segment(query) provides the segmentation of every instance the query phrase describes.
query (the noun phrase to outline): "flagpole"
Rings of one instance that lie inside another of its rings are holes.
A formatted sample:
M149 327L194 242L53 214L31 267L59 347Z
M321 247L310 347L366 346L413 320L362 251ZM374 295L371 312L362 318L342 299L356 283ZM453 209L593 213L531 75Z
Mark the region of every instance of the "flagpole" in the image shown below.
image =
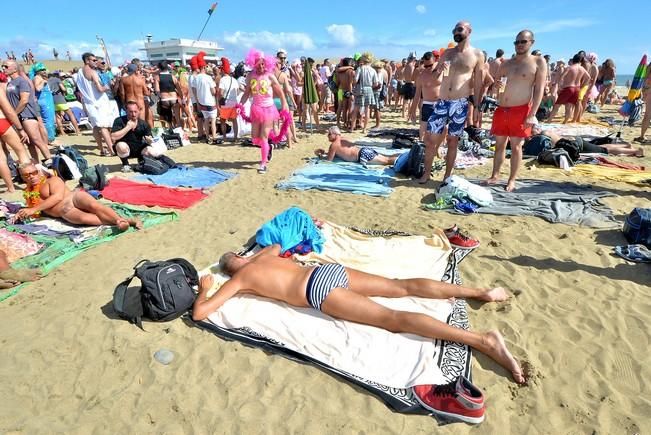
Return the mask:
M213 14L215 9L216 9L217 3L214 3L208 13L208 16L196 40L200 40L200 38L202 35L209 21Z

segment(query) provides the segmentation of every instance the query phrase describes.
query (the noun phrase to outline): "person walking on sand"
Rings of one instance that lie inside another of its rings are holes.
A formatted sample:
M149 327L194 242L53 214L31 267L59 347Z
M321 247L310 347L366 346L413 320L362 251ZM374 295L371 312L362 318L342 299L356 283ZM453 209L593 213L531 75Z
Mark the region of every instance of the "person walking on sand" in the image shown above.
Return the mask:
M201 277L198 296L194 303L192 316L194 320L203 320L218 309L228 300L238 294L248 293L287 303L295 307L315 309L334 318L377 327L396 333L410 333L432 339L446 340L466 344L490 357L511 373L517 384L526 382L522 369L509 351L501 334L496 331L478 333L453 327L425 314L393 310L369 299L373 296L395 298L412 296L435 299L446 299L455 297L470 298L485 302L497 302L507 300L509 296L503 288L475 289L421 278L409 279L389 279L332 263L311 267L302 267L290 258L280 258L280 245L272 245L245 259L231 252L221 256L220 267L232 277L211 297L206 296L215 281L211 274Z
M541 103L547 77L547 66L543 57L531 55L530 51L535 41L533 33L529 30L524 30L518 33L514 42L516 54L514 58L507 60L500 65L495 80L498 85L498 98L499 106L494 113L491 132L496 138L494 159L492 175L486 182L490 184L498 183L500 170L505 158L507 141L511 144L510 174L506 187L506 191L510 192L515 189L515 183L522 161L522 147L525 139L531 136L531 127L538 122L535 115Z

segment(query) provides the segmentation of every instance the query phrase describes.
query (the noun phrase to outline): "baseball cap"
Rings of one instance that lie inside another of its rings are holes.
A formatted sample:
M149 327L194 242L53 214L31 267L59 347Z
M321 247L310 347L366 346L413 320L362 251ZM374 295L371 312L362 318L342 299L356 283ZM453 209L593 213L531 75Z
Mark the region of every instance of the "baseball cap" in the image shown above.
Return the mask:
M131 74L137 71L138 67L136 64L132 63L127 66L127 71L130 75Z

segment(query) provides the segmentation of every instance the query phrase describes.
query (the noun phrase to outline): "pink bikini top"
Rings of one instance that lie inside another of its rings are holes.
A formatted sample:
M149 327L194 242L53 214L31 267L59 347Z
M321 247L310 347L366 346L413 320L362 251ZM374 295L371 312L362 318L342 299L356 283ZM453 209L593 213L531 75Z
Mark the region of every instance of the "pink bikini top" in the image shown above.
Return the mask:
M251 92L253 96L253 104L254 104L260 107L268 107L274 105L272 83L270 79L270 74L264 74L262 75L253 75L250 82Z

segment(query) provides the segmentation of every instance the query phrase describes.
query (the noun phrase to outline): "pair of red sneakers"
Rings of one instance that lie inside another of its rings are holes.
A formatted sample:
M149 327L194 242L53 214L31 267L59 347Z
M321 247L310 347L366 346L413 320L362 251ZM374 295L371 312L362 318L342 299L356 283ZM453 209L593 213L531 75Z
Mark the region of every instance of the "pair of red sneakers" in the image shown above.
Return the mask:
M479 246L480 242L476 239L470 237L460 231L459 227L455 224L453 227L443 230L450 243L454 247L465 249L473 249Z
M472 424L479 424L484 420L485 412L484 398L482 392L467 379L460 375L457 380L444 385L419 385L412 387L413 394L418 402L426 409L437 415Z

